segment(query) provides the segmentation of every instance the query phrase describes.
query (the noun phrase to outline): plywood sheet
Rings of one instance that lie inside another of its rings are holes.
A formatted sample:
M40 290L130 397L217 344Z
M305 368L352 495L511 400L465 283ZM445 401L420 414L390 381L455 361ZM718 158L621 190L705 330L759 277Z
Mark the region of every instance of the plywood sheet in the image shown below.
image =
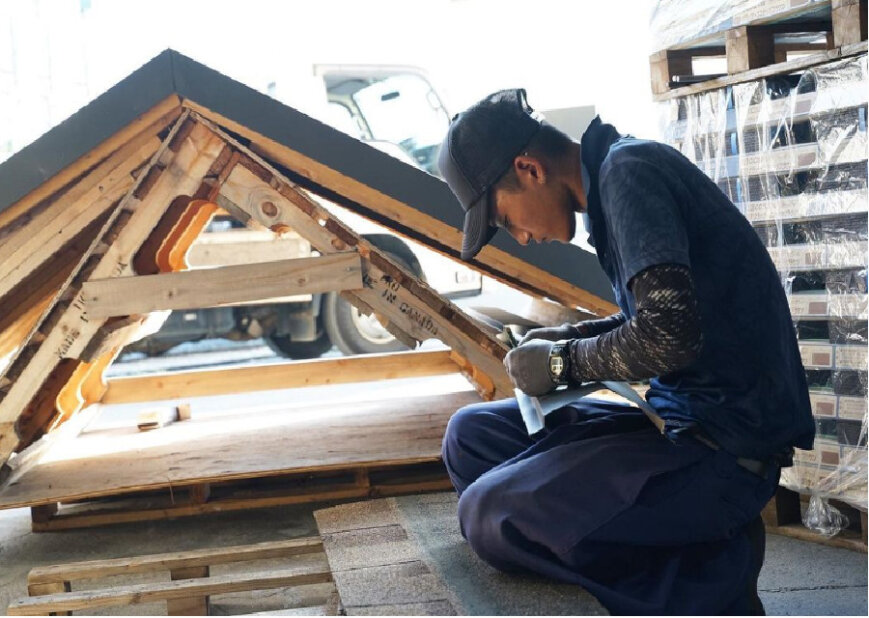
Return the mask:
M292 391L275 391L276 405L268 413L241 409L207 418L195 418L142 434L133 426L86 432L74 439L54 445L38 462L0 491L0 508L10 508L203 482L366 465L438 460L445 426L453 412L462 406L481 401L475 392L470 390L412 398L397 398L348 404L323 403L294 406L289 397L284 408L278 403Z

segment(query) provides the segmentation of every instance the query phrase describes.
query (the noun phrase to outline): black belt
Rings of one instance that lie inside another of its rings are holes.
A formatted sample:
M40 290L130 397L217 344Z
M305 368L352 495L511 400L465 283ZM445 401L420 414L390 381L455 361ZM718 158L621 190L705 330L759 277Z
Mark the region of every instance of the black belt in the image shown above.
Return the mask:
M611 390L636 404L645 414L663 436L666 430L666 423L648 403L636 393L630 385L624 382L603 381L602 384ZM752 473L766 479L771 465L790 466L792 461L793 449L789 449L789 453L785 453L775 457L771 462L756 460L740 457L735 459L737 464ZM710 448L716 451L722 450L720 445L702 432L698 426L688 431L689 435Z
M765 479L770 468L771 463L762 461L740 457L735 459L737 464L750 472L755 474ZM712 449L716 451L722 450L720 446L710 438L698 431L690 434L693 438Z

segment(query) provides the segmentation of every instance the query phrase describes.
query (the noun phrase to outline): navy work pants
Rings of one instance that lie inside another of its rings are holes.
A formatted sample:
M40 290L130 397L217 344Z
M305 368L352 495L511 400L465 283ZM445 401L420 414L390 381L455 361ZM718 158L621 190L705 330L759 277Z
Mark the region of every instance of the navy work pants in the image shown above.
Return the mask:
M586 397L557 413L568 412L570 419L548 430L541 439L528 437L515 399L471 405L459 410L449 422L443 445L443 459L460 497L458 509L461 531L480 558L506 572L532 572L585 587L613 614L746 614L763 560L763 529L758 515L777 487L780 469L772 465L765 479L739 466L733 456L687 437L672 441L661 435L638 408Z

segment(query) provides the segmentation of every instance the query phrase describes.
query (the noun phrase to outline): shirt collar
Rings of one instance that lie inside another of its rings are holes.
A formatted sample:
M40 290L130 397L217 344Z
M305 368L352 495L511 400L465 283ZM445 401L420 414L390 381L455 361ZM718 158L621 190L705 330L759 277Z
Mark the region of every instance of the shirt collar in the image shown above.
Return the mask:
M587 243L593 247L595 247L590 218L588 212L588 206L589 192L591 185L591 179L587 168L584 162L581 162L581 177L586 199L586 211L582 213L582 217L583 225L588 235Z

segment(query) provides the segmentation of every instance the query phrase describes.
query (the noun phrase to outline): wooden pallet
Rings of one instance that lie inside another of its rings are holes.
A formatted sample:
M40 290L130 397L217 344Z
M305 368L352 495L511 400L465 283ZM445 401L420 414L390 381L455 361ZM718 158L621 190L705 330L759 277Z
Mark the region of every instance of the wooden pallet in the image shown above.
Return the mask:
M714 39L705 38L701 41L683 43L673 48L659 51L650 56L651 85L655 100L660 101L773 75L793 72L840 58L865 52L867 36L867 0L832 0L829 19L804 21L790 19L776 23L745 24L733 27L721 33ZM700 57L725 57L727 64L727 75L694 75L693 60ZM776 44L775 36L796 33L817 33L826 35L825 43L801 42ZM788 52L816 52L788 62Z
M232 511L267 508L302 503L332 503L350 499L361 499L452 490L452 484L441 461L431 461L405 465L348 467L327 471L265 476L232 481L193 484L174 489L145 492L123 493L106 498L58 503L31 507L32 529L35 533L106 526L116 524L169 519Z
M848 516L850 526L835 536L828 537L810 530L802 524L802 513L809 498L808 495L798 493L783 487L779 487L776 494L761 514L768 533L777 534L812 542L867 553L867 513L839 501L831 500L831 504Z
M74 611L166 601L168 615L209 615L209 597L220 594L332 583L332 575L319 537L304 538L239 546L73 563L33 568L28 575L28 598L13 601L6 610L9 615L70 615ZM149 583L114 585L107 582L104 587L79 591L72 590L72 583L82 580L168 571L169 581ZM283 569L238 574L210 575L212 566L285 558L289 564ZM337 595L333 594L322 606L305 608L305 615L337 615Z

